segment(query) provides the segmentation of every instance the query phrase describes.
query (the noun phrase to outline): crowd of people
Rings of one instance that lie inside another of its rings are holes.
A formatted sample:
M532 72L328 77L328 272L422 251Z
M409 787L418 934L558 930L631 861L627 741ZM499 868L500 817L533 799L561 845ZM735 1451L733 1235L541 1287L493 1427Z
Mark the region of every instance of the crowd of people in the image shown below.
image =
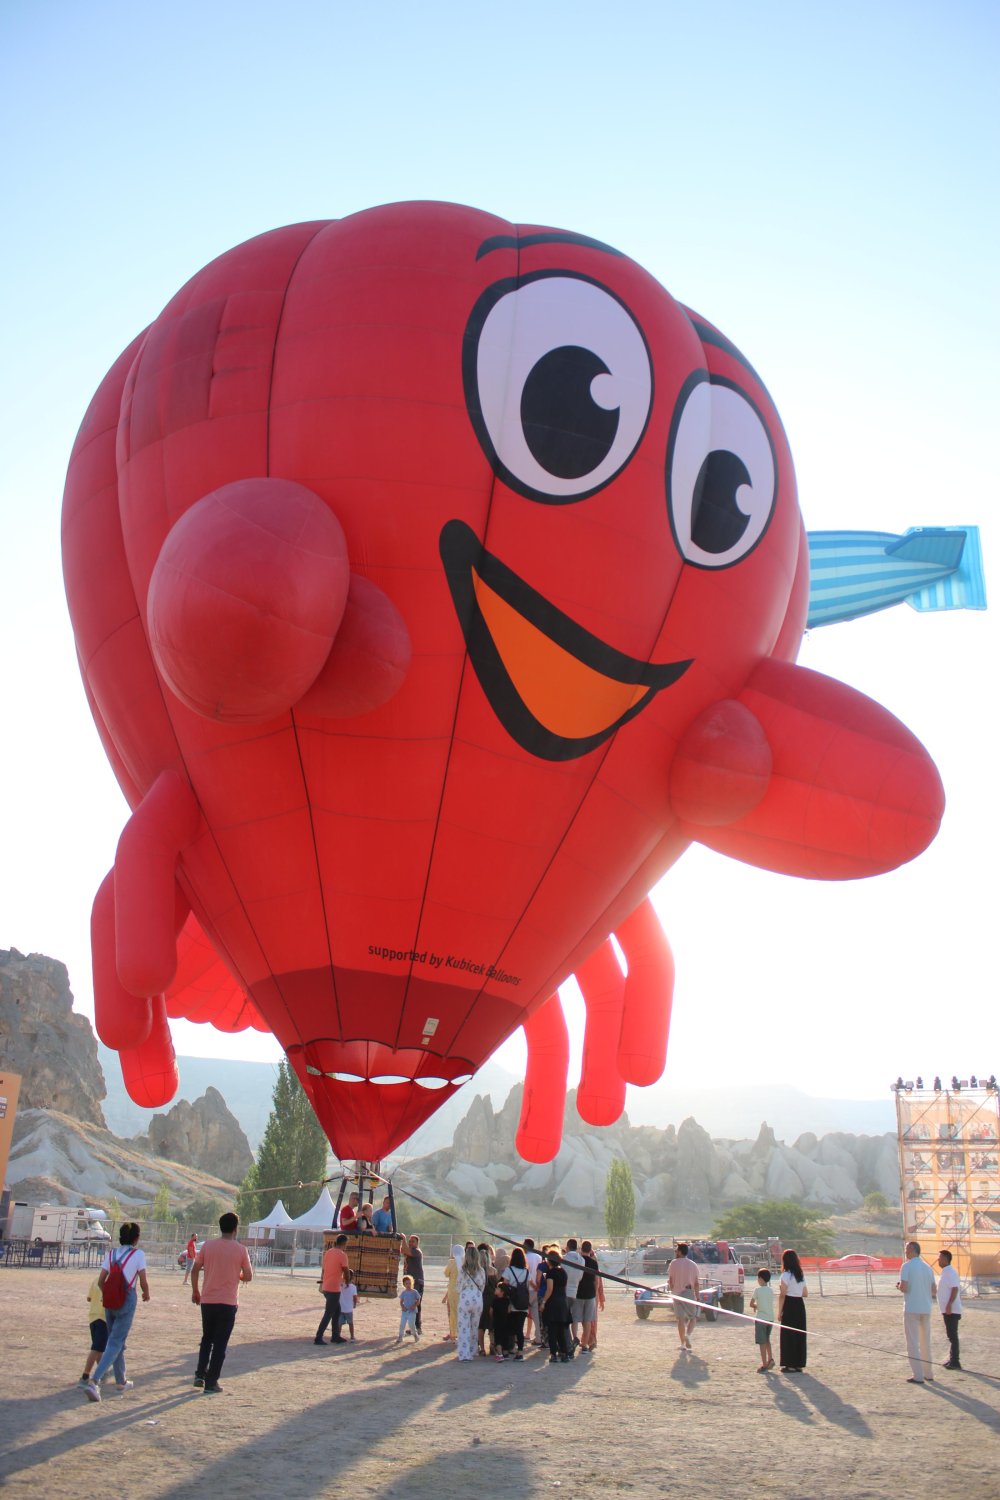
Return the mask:
M454 1247L445 1269L446 1289L442 1302L447 1306L449 1326L443 1340L454 1342L459 1361L488 1356L498 1361L523 1359L526 1341L530 1347L549 1347L550 1363L567 1362L577 1354L595 1351L598 1309L604 1307L603 1283L590 1240L567 1239L565 1247L545 1243L539 1251L531 1237L508 1248L470 1241Z
M446 1342L454 1343L457 1359L523 1360L526 1347L548 1348L551 1365L596 1351L599 1312L605 1307L604 1283L591 1241L569 1237L564 1244L537 1244L530 1238L496 1247L486 1242L454 1245L445 1267ZM140 1296L151 1299L139 1224L130 1221L120 1226L118 1247L108 1253L87 1295L92 1346L81 1378L88 1400L100 1403L102 1385L112 1372L119 1393L133 1387L126 1373L125 1348ZM237 1239L239 1217L230 1211L219 1218L220 1234L197 1249L192 1237L182 1258L194 1305L200 1306L202 1330L193 1384L207 1394L221 1394L219 1379L237 1314L239 1286L253 1278L248 1251ZM939 1253L940 1282L911 1241L897 1286L905 1298L904 1323L913 1384L930 1380L930 1310L936 1293L950 1345L946 1369L959 1370L960 1283L947 1250ZM806 1278L795 1250L784 1250L776 1307L769 1268L760 1267L750 1303L760 1374L776 1366L771 1342L775 1323L779 1332L779 1360L782 1373L799 1374L806 1368ZM391 1203L386 1198L381 1211L345 1205L351 1229L343 1227L323 1256L320 1283L325 1307L313 1341L323 1345L329 1327L333 1344L355 1340L354 1313L358 1297L347 1253L349 1235L381 1231L371 1223L377 1213L387 1213L392 1231ZM397 1342L422 1339L422 1310L425 1285L423 1255L417 1234L398 1239L403 1272ZM700 1299L698 1267L680 1242L668 1271L681 1355L691 1352Z

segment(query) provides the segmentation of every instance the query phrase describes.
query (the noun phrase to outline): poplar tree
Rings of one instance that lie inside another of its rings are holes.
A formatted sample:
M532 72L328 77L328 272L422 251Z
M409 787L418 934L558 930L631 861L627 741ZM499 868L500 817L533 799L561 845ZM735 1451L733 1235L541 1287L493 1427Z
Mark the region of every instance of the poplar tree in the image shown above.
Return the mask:
M318 1196L320 1182L326 1175L328 1146L324 1133L294 1072L287 1060L281 1060L273 1092L272 1107L255 1161L241 1184L237 1198L237 1211L244 1226L253 1220L266 1217L279 1198L293 1218L312 1206ZM293 1185L302 1182L301 1189Z
M634 1232L635 1220L635 1195L631 1169L627 1162L617 1159L611 1163L606 1182L605 1209L605 1222L607 1233L613 1246L623 1245Z

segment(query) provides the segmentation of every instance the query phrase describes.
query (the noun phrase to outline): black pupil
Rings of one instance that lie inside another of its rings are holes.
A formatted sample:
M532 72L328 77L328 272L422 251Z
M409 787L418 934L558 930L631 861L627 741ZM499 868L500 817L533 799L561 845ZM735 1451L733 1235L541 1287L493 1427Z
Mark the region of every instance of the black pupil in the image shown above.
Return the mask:
M714 450L708 454L702 465L695 485L692 506L691 536L694 543L705 552L715 555L727 552L740 541L749 523L749 518L737 507L736 494L739 487L750 484L750 475L741 459L729 450Z
M552 350L538 360L527 377L522 393L520 413L525 440L533 456L545 471L557 477L569 480L578 479L596 469L609 454L619 425L619 411L602 408L592 398L591 385L596 376L610 373L602 360L591 350L578 346L564 346Z

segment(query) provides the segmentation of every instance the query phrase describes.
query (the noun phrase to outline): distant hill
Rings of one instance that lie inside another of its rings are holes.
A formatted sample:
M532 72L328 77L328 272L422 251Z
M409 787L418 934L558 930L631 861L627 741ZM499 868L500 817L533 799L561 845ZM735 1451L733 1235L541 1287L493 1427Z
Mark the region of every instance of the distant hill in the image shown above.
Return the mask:
M193 1101L211 1087L217 1089L241 1125L254 1151L258 1150L270 1111L277 1064L180 1056L177 1060L180 1080L177 1097ZM458 1091L396 1154L402 1156L424 1155L450 1145L455 1126L464 1117L475 1094L489 1093L500 1105L518 1081L517 1076L489 1061L471 1082ZM154 1111L143 1109L130 1099L124 1088L117 1054L97 1043L107 1091L102 1107L109 1130L126 1139L148 1131Z
M661 1083L645 1090L629 1088L626 1109L630 1124L665 1127L693 1116L716 1140L754 1138L765 1119L779 1140L793 1141L806 1131L819 1135L839 1131L859 1135L877 1135L896 1129L892 1099L866 1101L817 1098L789 1086L729 1088L693 1085L682 1089ZM180 1086L178 1096L194 1101L210 1086L216 1088L240 1123L254 1150L258 1149L270 1110L276 1064L179 1056ZM400 1157L419 1157L450 1146L454 1132L476 1095L488 1095L499 1110L520 1078L496 1063L489 1062L396 1153ZM103 1107L110 1130L127 1138L148 1130L153 1112L137 1107L126 1095L117 1056L99 1044L99 1053L108 1092Z

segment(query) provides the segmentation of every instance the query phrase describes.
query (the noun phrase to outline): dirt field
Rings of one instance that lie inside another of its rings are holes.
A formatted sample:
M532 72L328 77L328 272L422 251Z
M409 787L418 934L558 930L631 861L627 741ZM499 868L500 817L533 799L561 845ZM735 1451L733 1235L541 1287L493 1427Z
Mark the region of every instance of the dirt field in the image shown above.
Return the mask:
M151 1273L152 1302L138 1309L127 1352L134 1391L90 1405L77 1382L88 1343L84 1272L0 1271L7 1376L0 1414L0 1476L8 1494L58 1499L111 1493L152 1500L284 1495L296 1500L339 1495L462 1500L480 1493L489 1500L549 1494L712 1497L756 1494L810 1500L899 1496L913 1490L995 1500L1000 1446L1000 1301L967 1304L962 1323L963 1374L937 1369L933 1386L911 1387L902 1348L902 1307L894 1299L810 1299L809 1370L800 1376L758 1376L750 1326L726 1320L697 1326L692 1355L679 1355L673 1326L661 1311L639 1323L628 1292L612 1293L595 1356L552 1367L538 1350L521 1363L458 1362L442 1339L444 1313L433 1277L425 1297L425 1340L393 1348L397 1317L386 1303L361 1303L356 1346L318 1348L311 1342L322 1304L309 1276L262 1275L246 1289L218 1397L205 1397L190 1385L201 1324L178 1274ZM932 1320L935 1359L947 1355L940 1318Z

